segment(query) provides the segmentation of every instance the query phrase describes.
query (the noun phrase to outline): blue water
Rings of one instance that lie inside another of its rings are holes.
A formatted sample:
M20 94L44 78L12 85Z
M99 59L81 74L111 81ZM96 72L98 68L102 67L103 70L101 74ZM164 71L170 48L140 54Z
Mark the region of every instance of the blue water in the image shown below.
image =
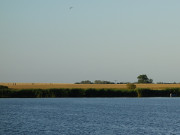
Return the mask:
M26 98L22 99L16 99L11 98L7 99L0 99L0 135L147 135L176 135L180 134L180 98L34 98L30 99Z

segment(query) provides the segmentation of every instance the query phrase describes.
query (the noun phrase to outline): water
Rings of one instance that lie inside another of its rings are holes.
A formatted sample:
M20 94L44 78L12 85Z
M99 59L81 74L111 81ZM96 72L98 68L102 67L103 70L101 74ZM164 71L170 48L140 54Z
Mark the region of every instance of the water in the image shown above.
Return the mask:
M16 99L11 98L7 99L0 99L0 134L3 135L146 135L144 134L153 135L176 135L180 134L180 98L50 98Z

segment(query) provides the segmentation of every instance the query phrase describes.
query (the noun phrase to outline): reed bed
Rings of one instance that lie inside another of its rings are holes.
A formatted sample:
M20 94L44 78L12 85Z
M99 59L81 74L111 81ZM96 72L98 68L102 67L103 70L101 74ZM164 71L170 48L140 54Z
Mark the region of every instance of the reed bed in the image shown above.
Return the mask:
M87 89L76 88L70 89L66 88L52 89L11 89L5 86L1 86L0 89L0 98L55 98L74 97L180 97L180 88L175 88L160 90L154 90L143 88L145 89L139 88L132 90L134 89L95 89L91 88Z

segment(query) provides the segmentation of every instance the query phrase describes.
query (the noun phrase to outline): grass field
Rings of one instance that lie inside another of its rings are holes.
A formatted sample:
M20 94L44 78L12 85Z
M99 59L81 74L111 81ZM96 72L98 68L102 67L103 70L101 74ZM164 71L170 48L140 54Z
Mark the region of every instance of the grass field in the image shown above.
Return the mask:
M4 85L10 87L8 88L19 89L41 89L58 88L81 88L85 89L90 88L98 88L96 89L105 88L110 88L125 89L127 88L126 84L70 84L54 83L0 83L0 85ZM136 87L139 88L147 88L161 90L159 89L174 88L180 88L180 84L136 84Z

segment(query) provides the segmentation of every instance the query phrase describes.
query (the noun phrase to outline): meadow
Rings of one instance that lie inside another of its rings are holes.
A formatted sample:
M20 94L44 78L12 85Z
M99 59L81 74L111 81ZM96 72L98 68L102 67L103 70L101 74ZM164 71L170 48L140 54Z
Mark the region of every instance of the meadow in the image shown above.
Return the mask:
M125 84L71 84L55 83L0 83L0 85L8 86L9 88L16 89L43 89L60 88L67 88L71 89L76 88L86 89L91 88L100 89L104 88L105 89L109 88L116 89L127 89L127 85ZM136 84L136 88L146 88L154 90L160 90L170 88L180 88L180 84Z

